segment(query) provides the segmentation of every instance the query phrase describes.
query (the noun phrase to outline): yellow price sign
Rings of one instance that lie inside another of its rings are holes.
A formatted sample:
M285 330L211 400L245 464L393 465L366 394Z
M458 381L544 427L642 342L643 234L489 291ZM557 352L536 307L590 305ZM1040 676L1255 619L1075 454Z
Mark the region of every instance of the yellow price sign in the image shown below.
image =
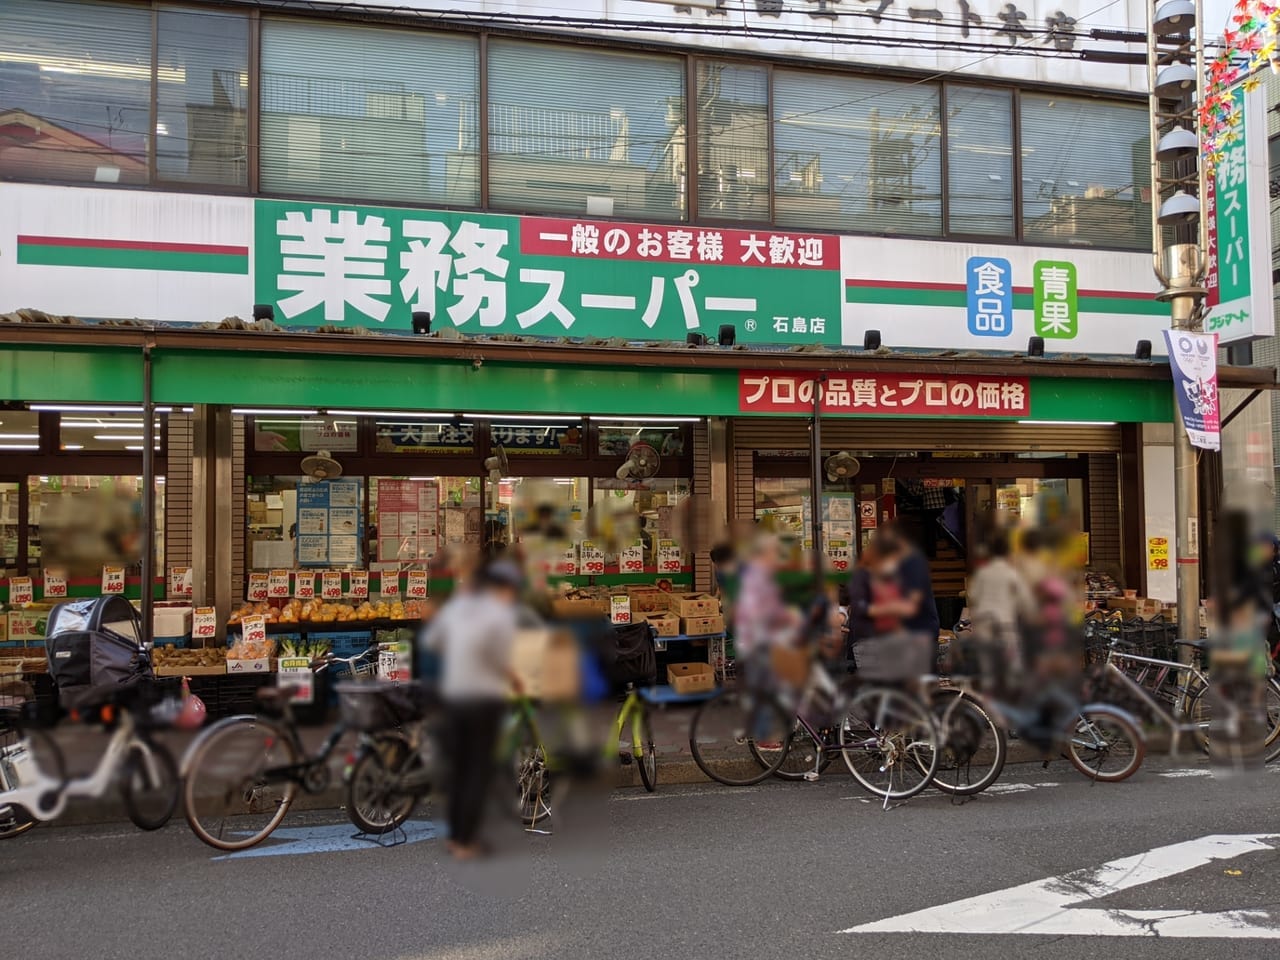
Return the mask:
M1169 540L1165 537L1149 537L1148 542L1148 568L1153 571L1169 569Z

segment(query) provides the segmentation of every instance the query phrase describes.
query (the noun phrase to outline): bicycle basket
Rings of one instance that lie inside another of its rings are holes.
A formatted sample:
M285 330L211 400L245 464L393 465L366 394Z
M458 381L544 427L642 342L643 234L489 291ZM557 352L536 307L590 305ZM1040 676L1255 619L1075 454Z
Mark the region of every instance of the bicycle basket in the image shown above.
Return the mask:
M656 679L657 669L652 627L646 622L612 628L612 656L608 668L609 678L616 683L651 683Z
M336 686L342 723L350 729L370 733L394 728L422 719L430 703L424 691L411 684L343 683Z

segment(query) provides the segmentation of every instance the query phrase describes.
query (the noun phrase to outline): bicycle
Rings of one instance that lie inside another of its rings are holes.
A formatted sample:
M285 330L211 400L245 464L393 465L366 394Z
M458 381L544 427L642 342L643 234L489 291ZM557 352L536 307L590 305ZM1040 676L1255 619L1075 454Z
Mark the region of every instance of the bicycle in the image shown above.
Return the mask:
M1115 706L1098 703L1080 703L1064 694L1030 705L1015 705L996 701L973 690L962 677L953 686L942 686L934 677L928 695L943 738L942 776L933 780L938 789L956 796L974 796L996 782L1007 759L1010 729L1040 743L1047 752L1056 746L1080 773L1096 781L1118 782L1134 775L1145 757L1145 740L1133 717ZM972 631L967 622L962 621L953 628L957 639ZM987 757L976 778L972 776L974 759L980 755Z
M583 749L568 753L547 749L534 699L522 694L516 697L502 740L501 755L510 759L516 788L516 813L527 827L533 827L551 816L553 807L563 794L557 787L562 785L567 788L566 776L591 773L596 755ZM649 700L635 684L627 684L624 697L611 725L611 735L604 748L604 759L607 764L616 758L621 765L637 764L642 784L647 792L655 792L658 780L658 771ZM620 746L630 723L631 751L623 751ZM580 718L571 712L561 712L571 726Z
M1112 636L1098 682L1102 686L1113 683L1144 706L1153 718L1170 729L1172 736L1172 750L1176 753L1182 737L1189 734L1195 737L1201 750L1209 752L1211 731L1210 678L1194 664L1163 659L1121 649L1138 645ZM1266 763L1280 758L1280 684L1275 677L1268 677L1264 685L1268 729L1263 744ZM1208 650L1208 642L1199 640L1175 640L1176 644L1203 654Z
M250 848L270 836L286 815L300 787L309 794L320 794L330 786L332 776L329 761L348 728L339 721L315 753L307 757L291 706L294 690L288 685L260 689L261 714L243 714L223 719L203 731L189 747L182 763L182 799L184 815L192 831L202 842L222 851L237 851ZM354 677L371 677L376 664L365 662L379 647L375 645L347 659L327 654L311 663L316 674L336 664L346 664Z
M888 801L909 799L926 788L938 765L939 733L931 714L915 698L891 686L836 682L820 659L812 656L807 678L793 707L786 692L727 689L695 711L690 730L690 749L696 764L709 778L729 786L754 785L775 774L787 779L817 780L838 751L853 777L870 792ZM826 698L825 711L835 725L815 722L811 710L819 697ZM715 756L713 746L727 741L745 749L745 755ZM813 750L796 751L801 742ZM726 725L732 731L727 739L722 733ZM782 769L794 755L793 767Z
M177 766L169 750L151 737L164 687L145 680L107 692L87 713L112 733L94 769L83 777L68 778L65 757L55 741L38 729L27 728L19 708L0 709L0 737L13 740L0 748L0 840L19 836L39 822L56 821L72 798L101 798L118 782L127 816L138 828L148 831L158 830L169 821L178 803L179 783Z

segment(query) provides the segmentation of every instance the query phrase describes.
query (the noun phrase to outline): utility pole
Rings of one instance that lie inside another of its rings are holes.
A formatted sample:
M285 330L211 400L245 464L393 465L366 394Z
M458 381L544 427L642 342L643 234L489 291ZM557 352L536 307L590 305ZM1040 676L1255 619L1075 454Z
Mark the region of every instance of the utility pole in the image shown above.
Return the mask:
M1205 77L1202 0L1148 0L1147 61L1150 108L1153 268L1163 290L1157 296L1170 304L1172 329L1200 332L1207 256L1206 186L1196 112L1204 97ZM1179 628L1198 637L1200 591L1199 491L1197 477L1197 456L1180 416L1175 419L1175 486L1177 602Z

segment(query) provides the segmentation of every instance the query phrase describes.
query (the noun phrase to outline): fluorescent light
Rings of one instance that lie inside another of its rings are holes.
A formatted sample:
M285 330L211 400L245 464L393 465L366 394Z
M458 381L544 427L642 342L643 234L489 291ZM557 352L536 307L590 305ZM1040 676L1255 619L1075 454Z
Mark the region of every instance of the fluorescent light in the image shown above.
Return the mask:
M39 444L27 444L5 443L0 443L0 450L39 450Z
M330 409L326 411L329 415L364 417L385 417L407 419L453 419L454 415L450 413L441 413L405 411L367 410L346 410Z
M68 404L31 404L28 409L33 412L66 412L91 414L100 413L135 413L140 414L145 411L141 405L104 405ZM155 413L171 413L173 408L169 406L158 406L153 408Z
M84 449L82 444L64 444L62 449L71 451L80 450Z
M318 414L318 409L259 408L233 408L231 412L237 415L272 415L313 416Z
M143 442L144 436L123 435L105 434L94 435L93 439L100 441L116 441L121 442L130 441Z
M598 425L658 424L689 423L701 422L702 417L646 417L633 418L621 417L593 418Z
M527 430L546 429L568 429L573 425L561 423L543 423L545 422L534 423L523 421L519 423L503 423L495 421L491 426L506 429L523 429Z
M485 413L483 414L462 414L463 419L474 420L523 421L540 422L544 423L550 419L555 419L556 415L552 414L521 414L499 413ZM577 416L567 415L563 419L569 419L575 423L580 422L582 418Z
M1016 421L1021 425L1038 426L1113 426L1117 425L1117 421L1057 420L1020 420Z
M16 433L12 434L6 433L0 433L0 440L39 440L39 434L22 434Z

